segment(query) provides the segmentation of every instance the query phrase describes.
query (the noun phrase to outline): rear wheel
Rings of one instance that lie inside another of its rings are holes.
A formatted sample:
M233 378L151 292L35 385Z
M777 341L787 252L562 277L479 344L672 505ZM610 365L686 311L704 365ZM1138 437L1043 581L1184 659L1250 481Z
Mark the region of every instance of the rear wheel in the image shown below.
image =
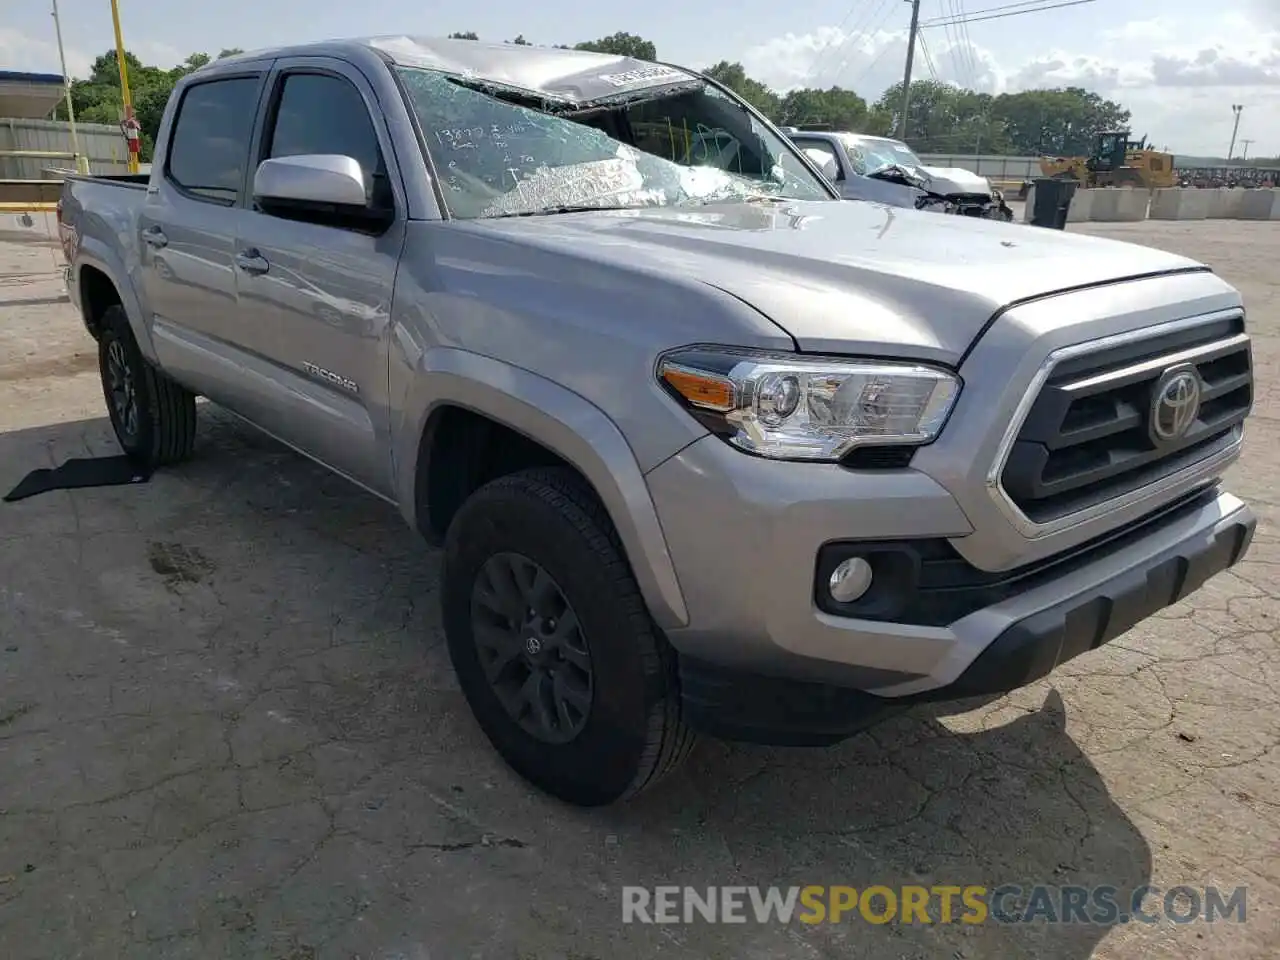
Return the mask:
M694 737L681 720L671 652L652 622L606 514L590 490L568 470L540 469L511 474L483 486L461 507L446 534L443 586L444 622L450 653L461 687L482 729L505 760L528 781L567 802L588 806L606 804L635 795L674 769L688 755Z
M196 415L195 396L149 364L139 350L123 307L116 305L105 310L100 323L99 362L105 400L114 432L124 452L149 466L161 466L178 462L188 457L194 446Z

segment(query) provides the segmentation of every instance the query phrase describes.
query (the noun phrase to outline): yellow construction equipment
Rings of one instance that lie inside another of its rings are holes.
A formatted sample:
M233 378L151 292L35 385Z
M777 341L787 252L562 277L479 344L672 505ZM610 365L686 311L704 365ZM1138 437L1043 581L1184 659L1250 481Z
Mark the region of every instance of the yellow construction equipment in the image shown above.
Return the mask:
M1151 189L1175 186L1174 155L1151 149L1145 137L1137 141L1131 140L1129 130L1103 132L1096 136L1090 157L1042 157L1039 163L1042 174L1047 177L1076 180L1086 187L1114 186L1133 186Z

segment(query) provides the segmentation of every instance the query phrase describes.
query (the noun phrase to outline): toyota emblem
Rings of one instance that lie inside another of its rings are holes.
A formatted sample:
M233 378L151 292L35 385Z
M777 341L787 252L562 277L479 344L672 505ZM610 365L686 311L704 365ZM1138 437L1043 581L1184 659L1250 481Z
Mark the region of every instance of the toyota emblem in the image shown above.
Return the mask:
M1201 404L1201 381L1195 366L1187 364L1168 368L1157 382L1153 395L1149 417L1149 430L1152 441L1157 445L1169 444L1183 438L1199 416Z

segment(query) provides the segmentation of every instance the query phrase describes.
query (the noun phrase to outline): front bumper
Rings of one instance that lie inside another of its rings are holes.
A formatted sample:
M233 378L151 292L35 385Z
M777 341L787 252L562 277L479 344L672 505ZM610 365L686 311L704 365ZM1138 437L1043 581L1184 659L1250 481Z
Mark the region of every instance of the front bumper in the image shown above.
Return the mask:
M1196 492L1119 538L1082 546L1060 561L1045 563L991 603L942 626L840 617L819 610L814 598L815 562L823 543L965 536L968 522L947 492L918 471L859 472L832 465L781 463L748 457L709 436L652 471L648 479L689 609L690 625L667 634L681 657L682 689L691 722L719 735L784 742L845 737L883 707L925 699L951 699L1009 691L1038 679L1063 662L1112 639L1152 613L1180 599L1244 555L1256 524L1244 502L1215 488Z

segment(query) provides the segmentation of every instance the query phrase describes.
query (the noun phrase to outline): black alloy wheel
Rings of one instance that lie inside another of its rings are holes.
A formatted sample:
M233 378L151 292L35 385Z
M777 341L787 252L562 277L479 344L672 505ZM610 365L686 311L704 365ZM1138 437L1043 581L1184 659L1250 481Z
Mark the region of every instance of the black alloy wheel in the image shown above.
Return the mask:
M509 716L534 738L550 744L567 743L579 734L589 718L594 691L591 657L576 614L558 583L537 563L522 555L508 552L491 555L477 575L471 597L473 633L480 661L490 685Z

